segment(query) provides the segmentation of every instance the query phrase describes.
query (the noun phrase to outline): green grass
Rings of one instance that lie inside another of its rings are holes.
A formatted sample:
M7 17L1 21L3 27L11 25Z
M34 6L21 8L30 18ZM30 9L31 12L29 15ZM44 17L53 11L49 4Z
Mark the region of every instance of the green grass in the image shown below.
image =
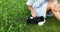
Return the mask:
M43 26L33 25L27 25L26 22L27 17L31 16L30 15L30 13L27 8L26 4L25 4L27 0L0 0L0 32L60 32L60 22L54 17L47 17L47 21Z

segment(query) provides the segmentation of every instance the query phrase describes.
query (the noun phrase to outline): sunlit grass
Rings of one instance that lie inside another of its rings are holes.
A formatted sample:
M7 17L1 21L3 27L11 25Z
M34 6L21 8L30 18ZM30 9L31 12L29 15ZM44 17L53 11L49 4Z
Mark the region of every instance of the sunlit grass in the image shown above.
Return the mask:
M33 25L27 25L26 22L27 17L31 16L30 15L30 13L27 8L26 4L25 4L27 0L0 0L0 32L60 32L60 22L54 17L49 17L48 16L47 21L43 26Z

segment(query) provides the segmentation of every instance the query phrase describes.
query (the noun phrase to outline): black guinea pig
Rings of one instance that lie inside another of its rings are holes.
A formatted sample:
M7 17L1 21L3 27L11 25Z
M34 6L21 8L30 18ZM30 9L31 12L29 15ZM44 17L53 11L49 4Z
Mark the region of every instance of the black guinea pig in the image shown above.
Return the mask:
M27 24L38 24L38 22L44 21L44 17L42 16L40 17L34 17L36 18L32 17L29 17L27 20Z

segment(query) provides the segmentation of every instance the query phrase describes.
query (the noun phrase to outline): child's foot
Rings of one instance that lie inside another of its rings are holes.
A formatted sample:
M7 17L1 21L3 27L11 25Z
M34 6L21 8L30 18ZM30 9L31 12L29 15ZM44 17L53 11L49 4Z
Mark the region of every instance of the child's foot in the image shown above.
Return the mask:
M38 22L39 27L40 26L45 25L43 24L47 21L45 19L44 21Z

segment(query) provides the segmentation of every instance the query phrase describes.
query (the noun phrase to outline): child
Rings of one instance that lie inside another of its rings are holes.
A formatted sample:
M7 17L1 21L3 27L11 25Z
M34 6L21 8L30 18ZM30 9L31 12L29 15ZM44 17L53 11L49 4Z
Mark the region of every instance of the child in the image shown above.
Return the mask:
M59 4L57 0L50 0L48 7L47 6L48 10L47 10L48 12L50 8L52 12L55 17L60 21L60 2Z
M28 0L27 3L28 7L31 12L32 17L37 17L44 16L42 17L46 18L46 13L48 2L48 0ZM44 21L38 23L43 23L44 25L45 21L45 18Z
M60 14L59 16L60 12L57 10L60 10L56 7L60 6L57 1L58 0L48 0L50 1L46 0L28 0L27 3L28 7L31 12L32 17L37 17L44 16L42 17L46 18L46 12L49 12L47 11L52 10L53 15L59 20L60 20ZM43 22L38 22L40 23L38 24L43 23L44 25L45 21L41 21ZM56 13L56 11L57 11L57 12ZM58 16L57 17L57 15L58 15ZM44 20L45 20L45 19L44 18Z

